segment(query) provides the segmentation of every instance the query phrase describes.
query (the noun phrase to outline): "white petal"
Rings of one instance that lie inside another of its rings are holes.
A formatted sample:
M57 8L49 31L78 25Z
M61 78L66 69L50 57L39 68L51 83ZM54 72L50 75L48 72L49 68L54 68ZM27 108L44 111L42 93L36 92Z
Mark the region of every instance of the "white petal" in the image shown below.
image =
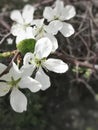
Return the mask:
M37 81L34 79L30 77L24 77L20 80L19 87L22 88L27 88L32 92L36 92L40 90L41 88L41 84Z
M36 19L38 20L33 20L33 26L34 24L33 30L33 34L37 40L43 37L44 35L44 31L45 33L44 28L44 19Z
M50 7L45 7L43 14L43 17L49 21L53 20L54 18L54 13L52 8Z
M17 88L13 88L13 89L10 96L10 103L14 111L21 113L22 112L27 110L27 99L23 93L19 90Z
M48 70L58 73L63 73L67 71L68 69L68 65L62 61L63 60L50 58L44 62L43 66L45 66Z
M8 83L2 82L0 82L0 96L4 96L5 95L9 92L10 88L7 84Z
M63 26L62 22L59 21L59 20L55 20L51 22L50 21L49 26L48 24L45 28L46 32L50 34L55 35L57 34L60 29L61 31L61 29Z
M35 79L41 83L42 85L41 90L45 90L50 87L50 80L48 76L46 75L42 69L43 68L39 68L38 73L37 71Z
M0 78L1 80L10 81L11 80L11 76L13 76L8 72L9 73L5 74L1 77Z
M34 7L30 5L26 5L23 9L23 11L22 15L25 21L25 23L28 23L26 24L30 23L30 25L33 20L33 16L35 8Z
M26 28L23 33L20 34L22 35L17 35L16 41L16 45L17 44L21 41L25 39L30 39L30 38L34 39L33 32L33 31L32 27L26 27Z
M7 67L7 66L1 63L0 64L0 75Z
M10 73L6 73L8 74L4 74L1 78L0 76L0 79L3 80L9 81L10 77ZM1 63L0 64L0 75L7 67L7 66Z
M27 27L26 30L26 38L34 38L33 32L33 28L31 27Z
M13 78L17 80L17 79L21 77L21 71L19 70L17 65L16 65L13 61L12 66L9 72L9 73Z
M34 22L31 24L36 25L36 28L41 28L44 24L44 18L40 19L36 19L32 21Z
M33 65L23 65L20 70L22 74L22 77L27 76L31 76L34 70L35 70L35 66Z
M26 53L23 60L23 65L20 70L22 72L22 76L31 76L36 67L34 60L34 56L33 53Z
M54 17L56 18L60 18L62 11L64 8L64 2L60 0L56 0L55 4L54 13L55 14Z
M18 23L23 24L23 19L21 14L19 10L15 10L11 12L10 18L14 21Z
M13 24L15 25L12 25L11 29L11 33L15 36L20 36L25 34L25 30L22 25L18 24Z
M26 53L23 60L23 64L26 65L30 65L30 61L31 63L34 59L34 54L29 52L27 53ZM33 63L32 62L32 64L33 64Z
M48 56L51 52L52 50L52 45L51 41L47 38L40 38L42 39L38 40L35 46L35 53L37 57L41 59Z
M64 23L63 21L63 26L61 30L60 31L62 34L63 35L66 37L68 37L72 35L73 33L74 35L74 29L72 25L67 23Z
M75 7L71 5L67 5L62 11L60 18L62 20L68 20L72 18L76 15Z
M25 36L24 35L20 35L16 37L16 44L20 44L18 43L25 39Z
M45 34L45 36L49 38L52 43L52 52L55 52L58 47L58 42L56 38L54 38L56 37L50 34Z

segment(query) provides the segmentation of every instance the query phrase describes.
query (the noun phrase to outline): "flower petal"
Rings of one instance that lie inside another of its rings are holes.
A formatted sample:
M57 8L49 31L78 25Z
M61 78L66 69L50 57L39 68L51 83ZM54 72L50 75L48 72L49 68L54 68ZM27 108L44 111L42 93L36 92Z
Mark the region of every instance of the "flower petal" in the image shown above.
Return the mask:
M23 93L19 90L17 88L13 88L13 89L10 96L10 103L14 111L21 113L22 112L27 110L27 99Z
M48 56L51 52L52 50L52 44L50 40L48 38L44 37L45 38L40 38L42 39L38 40L35 46L35 53L37 57L41 59Z
M67 23L64 23L63 21L63 26L61 30L59 31L63 34L61 35L64 35L64 37L68 37L72 35L73 33L74 35L74 29L72 25Z
M11 12L10 18L14 21L18 23L23 24L23 19L21 14L19 10L15 10Z
M41 28L44 24L44 18L40 19L34 19L32 24L36 26L36 28Z
M0 75L7 67L7 66L1 63L0 64Z
M32 6L28 4L29 5L27 5L23 8L23 12L22 15L24 19L25 23L29 24L30 22L30 25L33 20L33 16L35 8Z
M33 26L34 24L33 31L33 35L35 36L36 40L37 40L43 37L45 32L44 29L44 19L36 19L38 20L33 20Z
M34 54L30 52L29 52L25 54L23 61L23 65L30 65L30 63L31 61L33 65L33 62L32 62L34 59Z
M17 79L21 77L21 71L19 70L17 65L16 65L13 61L12 66L9 72L9 73L11 76L12 77L17 80Z
M0 82L0 96L4 96L5 95L9 92L10 88L7 84L8 83L2 82Z
M25 34L25 30L22 25L18 24L13 24L15 25L12 25L11 29L11 33L15 36L20 36Z
M34 39L34 36L32 27L26 27L25 31L24 29L23 32L22 31L21 35L17 35L16 41L16 45L17 44L21 41L25 39L30 39L30 38Z
M45 26L45 29L47 33L54 35L56 35L58 32L63 26L62 22L58 21L60 20L55 20L51 22L50 21L49 25Z
M76 12L74 6L70 5L67 5L62 11L60 18L62 20L68 20L72 18L76 15Z
M63 60L50 58L44 62L43 66L47 68L48 70L58 73L63 73L67 71L68 69L68 65L62 61Z
M30 77L24 77L20 80L19 87L22 88L27 88L32 92L36 92L40 90L41 88L41 84L37 81L34 79Z
M55 4L54 13L55 15L54 16L55 20L56 18L60 18L62 11L64 8L64 2L60 0L56 0Z
M39 68L38 73L37 71L35 79L41 83L42 85L41 90L45 90L49 88L50 86L50 80L48 76L46 75L42 69L43 68Z
M54 18L54 12L52 8L50 7L45 7L43 14L43 17L49 21L53 20Z
M23 65L20 70L22 74L22 77L27 76L31 76L33 72L35 69L34 65Z
M33 53L26 53L23 60L23 65L20 69L21 73L22 71L22 76L31 76L36 67L34 61L34 57Z
M6 73L8 74L5 74L1 77L0 78L2 80L9 81L10 77L10 73ZM7 66L1 63L0 64L0 75L7 67Z
M55 52L58 47L58 42L56 38L54 38L56 37L50 34L47 34L46 32L45 36L49 38L52 43L52 52Z

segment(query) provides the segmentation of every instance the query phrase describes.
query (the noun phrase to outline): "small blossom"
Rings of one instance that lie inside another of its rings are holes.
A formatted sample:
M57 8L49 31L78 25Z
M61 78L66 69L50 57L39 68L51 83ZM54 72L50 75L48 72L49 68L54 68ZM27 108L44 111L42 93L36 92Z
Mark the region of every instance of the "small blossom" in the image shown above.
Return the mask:
M31 25L32 25L34 10L35 10L34 7L31 6L31 5L27 5L23 8L22 13L18 10L15 10L11 12L11 16L10 16L12 20L16 22L11 28L11 33L15 36L17 36L16 40L16 44L17 43L22 40L26 38L33 38L33 34Z
M64 7L64 5L63 1L57 0L55 3L55 7L53 8L50 7L46 7L43 13L44 18L47 19L48 22L50 22L49 26L46 28L51 31L49 32L53 32L51 33L55 32L55 34L59 31L66 37L67 37L71 36L74 32L74 29L71 24L65 22L63 21L68 20L75 16L76 12L74 7L72 5L68 5Z
M50 54L52 50L52 45L51 41L47 38L40 38L42 39L38 40L35 46L35 50L33 55L33 53L27 53L24 57L24 62L23 60L24 67L23 65L22 69L24 72L25 74L29 69L30 74L29 72L30 76L31 74L34 70L36 67L38 71L37 71L35 79L39 81L42 85L42 88L40 89L44 90L47 89L50 85L50 81L48 76L44 73L43 68L47 71L48 70L58 73L63 73L67 71L68 69L68 65L61 60L59 59L49 58L48 60L47 58Z
M10 103L14 111L21 113L22 112L27 110L27 98L25 96L19 89L27 88L32 92L36 92L40 90L41 86L41 84L39 82L32 78L28 76L24 76L20 70L19 70L17 66L13 61L13 65L9 72L10 73L8 73L4 75L0 78L1 82L0 83L0 96L4 96L5 95L10 91L11 91L10 98ZM5 65L0 63L0 73L2 73L6 68L6 66Z
M13 43L13 39L12 38L8 38L7 41L8 45L12 45Z

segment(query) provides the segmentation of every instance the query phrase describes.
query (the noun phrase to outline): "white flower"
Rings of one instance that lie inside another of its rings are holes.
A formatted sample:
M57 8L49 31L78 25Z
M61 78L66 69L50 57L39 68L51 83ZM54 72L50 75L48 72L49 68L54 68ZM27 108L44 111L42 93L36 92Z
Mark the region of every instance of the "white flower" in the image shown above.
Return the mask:
M47 24L46 26L44 23L44 19L36 19L38 20L34 20L33 23L34 26L33 31L34 38L37 40L41 39L39 38L47 37L51 40L52 44L52 52L53 52L58 48L58 44L57 40L54 35L55 35L55 32L50 32L51 31L47 28L49 28ZM54 31L56 30L54 27Z
M22 112L27 110L27 98L25 96L19 89L20 87L20 89L27 88L32 92L36 92L40 90L41 86L41 84L39 82L32 78L28 76L24 76L20 70L19 70L17 66L13 61L13 65L9 72L10 73L8 73L4 75L0 78L1 82L0 80L0 96L4 96L5 95L11 90L10 99L10 103L14 111L21 113ZM4 64L0 63L0 73L2 73L6 68L6 66Z
M10 16L12 20L16 22L11 28L11 33L15 36L17 36L16 40L16 44L17 43L22 40L28 38L33 38L33 34L31 25L32 25L34 10L35 10L34 7L31 6L31 5L27 5L23 8L22 13L18 10L15 10L11 12L11 16Z
M25 72L23 73L27 73L28 69L30 71L28 72L31 76L31 74L34 70L36 67L38 71L37 71L35 79L39 81L42 85L42 88L40 89L44 90L47 89L50 85L50 81L48 76L44 73L43 68L47 71L48 70L58 73L63 73L67 71L68 69L68 65L61 60L59 59L49 58L48 60L47 58L51 52L52 50L52 45L51 41L47 38L40 38L42 39L38 40L35 46L35 50L34 54L32 53L27 53L24 57L24 62L23 60L24 67L23 65L22 70Z
M13 43L13 39L11 38L7 38L7 41L8 45L12 45Z
M54 8L48 7L46 7L43 13L44 18L47 19L48 22L50 22L49 26L46 28L51 31L49 32L54 32L54 30L56 34L59 30L65 37L67 37L71 36L74 32L74 29L71 24L66 23L66 22L63 21L68 20L75 16L76 12L74 6L70 5L68 5L64 7L64 5L63 1L57 0L55 4L55 7ZM61 26L61 30L60 28ZM56 28L56 32L55 30Z

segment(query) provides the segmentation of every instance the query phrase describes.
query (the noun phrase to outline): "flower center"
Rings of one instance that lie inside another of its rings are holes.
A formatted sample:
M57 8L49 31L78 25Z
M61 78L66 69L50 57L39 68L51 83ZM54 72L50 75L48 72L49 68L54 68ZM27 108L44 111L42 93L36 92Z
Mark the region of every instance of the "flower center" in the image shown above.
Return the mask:
M26 32L26 28L31 26L29 25L31 24L27 24L25 22L22 26L22 27Z
M7 84L12 88L14 87L18 87L18 85L16 85L20 82L21 78L19 78L16 80L12 77L11 76L11 81L8 81Z
M54 20L59 20L59 17L55 15L54 18Z
M45 63L46 58L42 58L42 59L35 58L35 62L37 67L40 67L43 63L44 61Z

